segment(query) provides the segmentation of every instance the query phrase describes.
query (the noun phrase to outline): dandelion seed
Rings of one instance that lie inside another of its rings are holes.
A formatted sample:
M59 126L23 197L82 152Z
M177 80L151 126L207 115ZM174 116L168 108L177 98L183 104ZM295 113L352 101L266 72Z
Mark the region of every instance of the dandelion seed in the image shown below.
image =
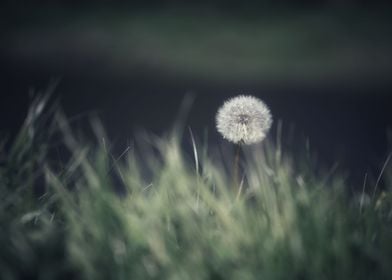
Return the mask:
M227 100L218 111L216 118L216 126L218 131L227 140L236 144L252 144L260 142L264 139L272 124L272 117L268 108L264 103L264 102L257 98L252 96L240 96Z

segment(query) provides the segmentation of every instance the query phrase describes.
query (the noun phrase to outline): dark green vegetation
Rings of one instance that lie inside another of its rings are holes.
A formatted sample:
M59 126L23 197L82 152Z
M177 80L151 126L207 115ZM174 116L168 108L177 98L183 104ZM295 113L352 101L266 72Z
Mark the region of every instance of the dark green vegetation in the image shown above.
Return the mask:
M100 77L104 79L127 79L147 73L177 81L194 80L211 83L261 83L285 85L295 83L311 84L344 82L353 85L389 83L392 61L391 49L392 43L390 9L366 9L355 7L343 9L305 9L289 10L260 9L250 13L233 13L197 8L170 8L158 10L134 10L130 6L122 10L92 9L36 9L21 11L19 15L9 20L9 26L0 38L3 42L0 47L6 61L16 65L25 65L24 70L34 65L53 75L60 73L67 76Z
M2 141L0 175L0 279L269 279L391 279L392 275L392 203L390 190L392 175L390 167L385 166L380 180L373 184L365 183L365 192L358 196L346 194L350 188L339 175L316 176L311 165L291 158L276 144L267 143L244 152L244 177L241 195L231 189L231 176L224 160L195 141L193 155L185 154L180 144L181 125L165 138L143 137L120 157L113 159L99 125L93 124L99 144L83 144L73 135L69 125L57 110L46 108L47 96L43 96L32 103L27 119L15 140L7 146ZM69 160L53 160L52 152L61 149L61 155L68 154Z

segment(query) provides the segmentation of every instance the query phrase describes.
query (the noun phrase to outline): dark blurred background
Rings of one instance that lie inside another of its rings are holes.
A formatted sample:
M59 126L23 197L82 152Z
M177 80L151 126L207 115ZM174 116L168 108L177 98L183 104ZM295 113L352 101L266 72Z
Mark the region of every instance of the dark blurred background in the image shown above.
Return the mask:
M171 127L185 95L189 93L195 97L187 122L199 136L207 129L212 143L221 141L214 128L215 112L226 98L240 94L250 94L261 97L270 107L276 121L281 119L285 128L293 127L296 134L309 141L312 150L318 154L320 162L331 165L337 161L359 183L369 169L379 170L390 149L389 133L392 122L392 51L392 8L388 1L374 0L284 0L236 1L232 0L198 1L62 0L29 1L25 0L3 0L0 6L1 27L0 40L0 131L14 135L24 118L28 107L30 89L45 89L53 79L61 79L56 92L67 115L71 117L95 111L100 117L111 138L115 140L120 151L126 146L136 129L143 128L160 134ZM271 135L276 131L276 122Z

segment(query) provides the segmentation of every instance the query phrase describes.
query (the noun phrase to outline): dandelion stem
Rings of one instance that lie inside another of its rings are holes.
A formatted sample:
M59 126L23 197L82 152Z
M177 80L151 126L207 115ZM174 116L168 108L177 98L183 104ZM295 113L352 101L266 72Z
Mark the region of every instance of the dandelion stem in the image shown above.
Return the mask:
M240 170L239 164L240 166L240 158L241 148L241 144L236 144L236 148L234 162L233 175L233 179L234 191L238 191L236 190L240 187L239 174Z

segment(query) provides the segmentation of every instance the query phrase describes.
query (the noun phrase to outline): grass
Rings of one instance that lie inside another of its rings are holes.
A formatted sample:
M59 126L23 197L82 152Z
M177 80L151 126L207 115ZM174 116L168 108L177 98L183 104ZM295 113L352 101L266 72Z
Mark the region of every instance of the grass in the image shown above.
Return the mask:
M90 144L77 138L65 118L55 109L46 106L48 96L44 94L32 103L27 119L14 141L1 149L0 188L0 279L301 279L392 279L392 241L392 197L389 189L392 176L391 169L386 164L374 197L368 182L359 197L347 194L349 187L338 173L329 177L317 175L313 166L289 156L277 143L267 142L262 145L245 150L242 164L244 172L243 189L240 195L231 188L230 152L219 153L212 147L200 144L196 136L191 133L192 152L188 155L181 142L181 125L164 137L147 136L135 138L134 145L117 158L111 155L110 146L97 122L92 125L99 143ZM68 160L53 160L56 149L67 155Z

